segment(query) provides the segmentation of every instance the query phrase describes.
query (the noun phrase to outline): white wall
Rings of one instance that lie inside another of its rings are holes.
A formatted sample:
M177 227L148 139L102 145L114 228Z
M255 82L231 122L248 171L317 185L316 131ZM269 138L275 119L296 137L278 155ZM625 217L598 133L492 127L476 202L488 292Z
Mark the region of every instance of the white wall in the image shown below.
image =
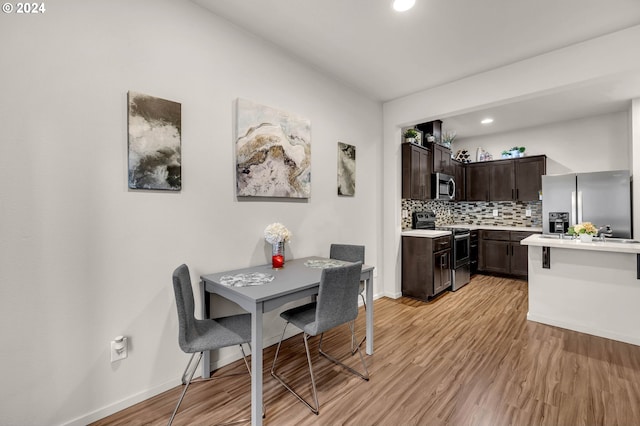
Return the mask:
M384 125L383 159L384 163L383 195L383 252L381 257L384 261L382 270L385 295L397 298L401 293L400 270L401 196L401 145L400 127L482 109L488 107L553 93L559 93L580 84L586 84L620 73L640 71L640 56L631 54L640 42L640 26L634 26L627 29L508 65L386 103L383 107ZM640 192L636 185L634 199L640 198Z
M288 258L327 254L331 241L366 244L367 263L378 264L381 224L381 105L338 84L190 2L165 0L90 2L75 0L46 2L47 11L41 16L2 15L0 27L2 71L0 82L0 321L1 330L0 375L5 385L0 391L0 424L42 425L74 422L82 425L177 384L188 357L178 349L175 303L170 278L174 268L184 262L190 266L194 285L199 274L268 262L268 250L261 235L266 224L279 220L294 233L286 254ZM235 198L233 135L234 102L239 96L290 111L312 120L312 194L309 202L239 201ZM133 90L182 103L183 190L178 193L127 190L127 126L126 91ZM337 141L357 146L357 184L355 197L336 196ZM109 363L109 341L122 333L131 339L129 358L117 364ZM273 339L282 329L276 312L264 336Z
M452 150L466 149L475 156L477 148L481 147L492 154L494 159L500 159L501 152L515 146L524 146L528 155L547 154L547 174L558 174L576 172L586 172L623 169L631 169L631 159L628 154L630 149L629 116L628 111L622 111L535 127L480 137L462 139L452 144Z

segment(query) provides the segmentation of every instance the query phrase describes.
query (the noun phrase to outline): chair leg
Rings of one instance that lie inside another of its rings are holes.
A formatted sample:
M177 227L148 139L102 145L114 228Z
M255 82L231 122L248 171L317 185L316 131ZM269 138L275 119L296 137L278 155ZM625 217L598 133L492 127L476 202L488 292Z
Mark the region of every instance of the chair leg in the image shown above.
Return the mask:
M277 347L271 371L271 375L284 387L295 396L313 413L317 415L319 414L319 406L315 381L309 348L308 344L308 340L311 336L303 332L303 337L309 369L312 385L313 395L315 407L308 402L288 385L275 371L276 363L281 345L288 323L286 323L280 340Z
M341 366L355 375L361 378L366 381L369 381L369 376L365 361L359 346L360 345L356 346L356 350L358 353L365 373L361 373L339 361L337 359L326 353L322 350L322 346L323 334L321 334L319 344L319 353L326 358L336 364ZM352 321L349 325L352 335L352 339L354 338L355 334L354 324Z
M352 337L351 353L353 356L356 352L356 347L355 343L356 339L355 333ZM366 301L363 293L360 293L360 297L362 298L365 311L366 311L367 307L366 306ZM364 335L360 341L357 346L359 347L363 344L366 339L366 334ZM354 323L355 325L355 321L354 319Z
M177 404L169 421L168 426L171 426L173 421L182 402L189 386L191 383L205 381L239 375L242 373L233 373L206 378L199 380L193 380L193 377L203 355L202 351L197 353L193 353L188 363L182 376L182 384L185 386ZM242 353L244 362L251 377L251 372L243 346L239 345ZM250 422L252 419L243 419L223 424L227 425ZM193 360L196 355L198 355L195 365L192 365ZM265 417L264 404L263 409L262 417Z
M184 388L175 408L169 421L168 426L171 426L176 414L190 384L198 364L204 353L200 352L199 351L197 361L191 370L189 375L189 379L185 382L186 377L193 360L196 353L192 354L192 355L183 374L182 378L182 382L184 386Z

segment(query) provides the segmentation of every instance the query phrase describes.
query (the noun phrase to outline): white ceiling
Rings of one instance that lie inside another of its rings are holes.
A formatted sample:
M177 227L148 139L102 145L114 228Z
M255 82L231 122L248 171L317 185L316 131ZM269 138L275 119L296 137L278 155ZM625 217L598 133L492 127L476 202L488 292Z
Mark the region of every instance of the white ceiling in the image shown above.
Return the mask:
M192 0L236 25L275 45L321 71L379 101L391 100L626 28L640 24L640 0L416 0L415 8L402 14L391 10L391 0ZM573 89L569 92L551 95L461 116L446 118L445 127L456 130L460 138L584 116L626 108L631 97L640 95L640 78L628 75L620 77L630 80L612 79ZM496 119L493 126L479 127L477 118L490 113Z

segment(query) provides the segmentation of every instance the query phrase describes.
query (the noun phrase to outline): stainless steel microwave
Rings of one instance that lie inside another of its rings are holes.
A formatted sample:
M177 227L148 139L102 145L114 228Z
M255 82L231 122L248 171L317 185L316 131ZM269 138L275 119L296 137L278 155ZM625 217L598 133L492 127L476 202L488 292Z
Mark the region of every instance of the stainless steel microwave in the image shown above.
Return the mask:
M436 200L455 200L456 188L455 180L453 176L441 173L433 173L432 192L432 198Z

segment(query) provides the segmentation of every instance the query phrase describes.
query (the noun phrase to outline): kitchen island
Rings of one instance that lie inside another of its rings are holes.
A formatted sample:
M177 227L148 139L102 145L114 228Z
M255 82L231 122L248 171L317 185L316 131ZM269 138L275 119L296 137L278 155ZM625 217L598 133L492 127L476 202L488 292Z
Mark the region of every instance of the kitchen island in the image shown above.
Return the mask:
M528 280L529 308L527 316L529 320L633 344L640 345L640 292L639 265L640 243L613 239L603 242L596 239L592 242L556 238L546 235L532 235L520 243L528 246Z

